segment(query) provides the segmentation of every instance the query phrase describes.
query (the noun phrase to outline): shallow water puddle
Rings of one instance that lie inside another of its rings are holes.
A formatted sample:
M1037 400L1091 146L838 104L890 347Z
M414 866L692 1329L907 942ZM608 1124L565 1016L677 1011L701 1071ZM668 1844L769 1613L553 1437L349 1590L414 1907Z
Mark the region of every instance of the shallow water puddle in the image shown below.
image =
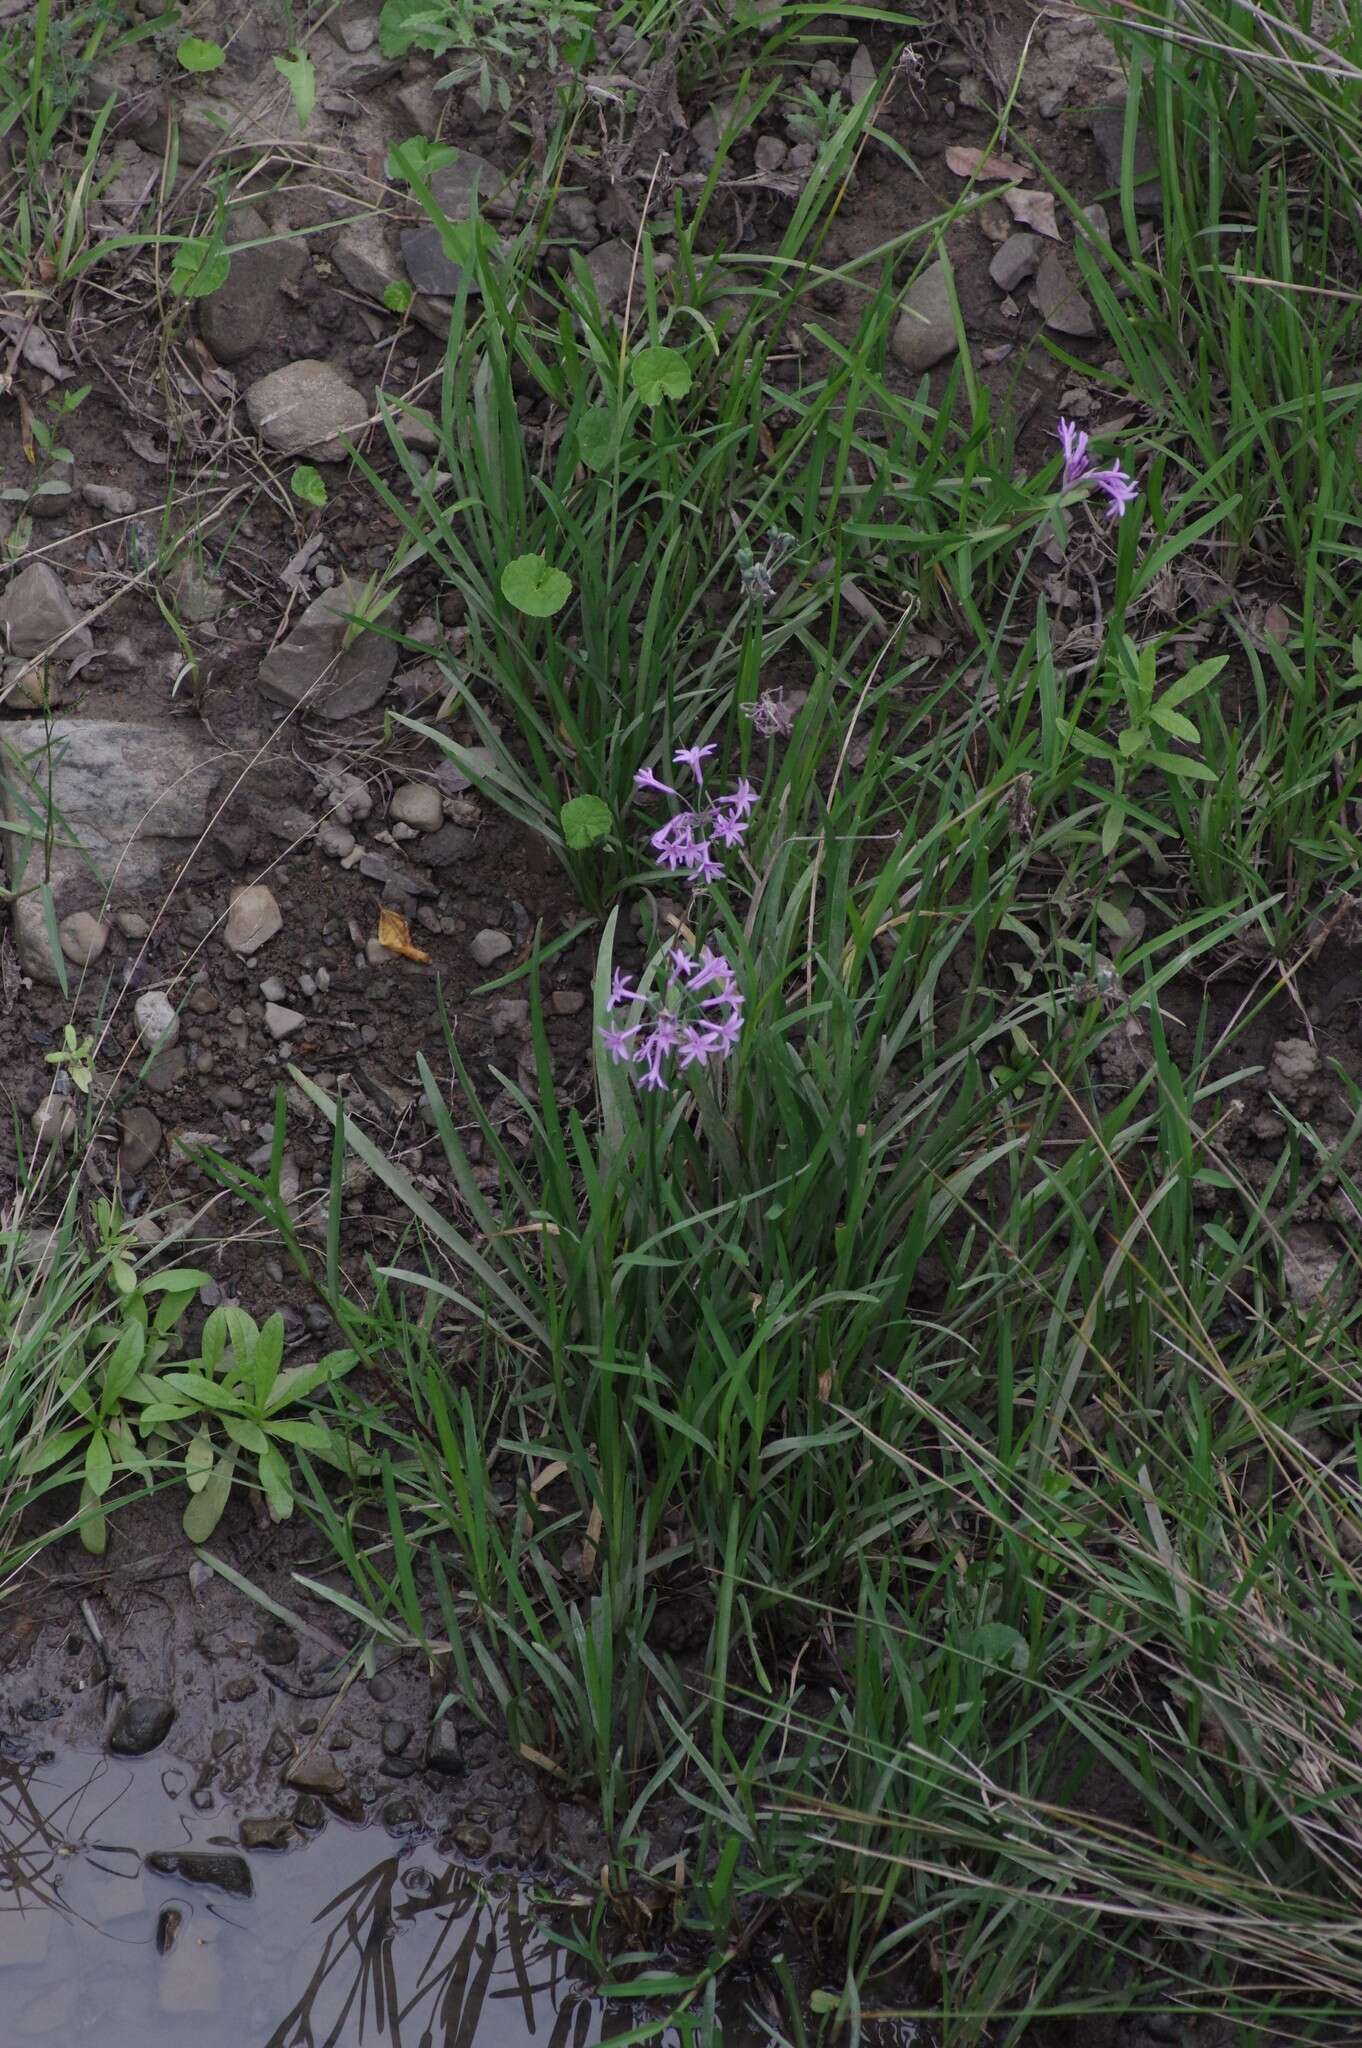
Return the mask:
M299 1848L245 1854L252 1890L248 1898L156 1872L147 1857L196 1849L241 1858L234 1825L221 1813L200 1816L187 1806L184 1771L158 1758L129 1761L66 1752L22 1768L0 1759L0 2040L98 2039L102 2048L432 2048L584 2048L627 2031L631 2017L616 2004L608 2010L568 1976L563 1955L511 1895L490 1892L427 1845L397 1843L384 1830L331 1823Z

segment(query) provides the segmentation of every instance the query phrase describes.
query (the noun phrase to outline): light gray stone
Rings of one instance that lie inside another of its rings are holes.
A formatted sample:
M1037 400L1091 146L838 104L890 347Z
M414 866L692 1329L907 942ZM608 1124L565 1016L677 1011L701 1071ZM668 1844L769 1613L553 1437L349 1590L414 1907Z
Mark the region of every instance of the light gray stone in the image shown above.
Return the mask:
M288 456L306 456L315 461L340 461L347 453L342 434L355 442L361 438L371 409L361 394L329 363L316 359L302 359L261 378L246 391L246 408L254 430L267 445Z
M39 1145L57 1148L63 1147L74 1134L76 1127L76 1113L70 1098L50 1092L37 1107L30 1120L35 1139Z
M433 225L404 233L401 238L402 261L411 284L418 293L436 297L452 297L461 288L466 272L464 266L455 263L446 255L439 229Z
M282 930L282 915L272 891L265 884L257 883L243 888L233 896L225 923L224 934L227 945L240 956L249 957L258 951Z
M12 912L14 937L23 970L50 984L61 979L50 949L44 885L49 887L58 919L87 908L102 915L109 890L128 896L156 889L183 866L209 822L211 800L223 773L220 757L201 727L186 721L164 721L155 725L99 720L22 720L6 725L3 790L4 858L10 889L17 892Z
M993 283L1001 289L1010 293L1035 274L1043 254L1043 238L1034 234L1020 233L1011 235L997 248L989 267L989 274Z
M139 996L134 1006L134 1017L139 1035L146 1047L153 1052L164 1052L177 1042L181 1029L181 1020L174 1004L162 990L150 990Z
M257 683L264 694L292 709L304 705L309 712L328 720L338 720L373 708L387 691L399 654L396 643L379 632L361 629L346 646L351 629L349 615L360 609L364 590L348 577L344 577L310 604L288 636L261 662ZM337 809L331 813L336 822L348 822Z
M0 601L0 627L7 636L9 651L16 656L36 656L58 640L62 641L55 657L67 663L90 656L94 645L88 628L80 624L81 615L73 606L60 576L46 562L33 562L10 581Z
M380 302L390 284L406 282L397 251L396 238L389 220L377 213L351 223L336 236L330 254L334 266L355 290Z
M58 931L61 950L66 959L79 968L92 965L104 951L110 934L110 926L86 910L76 910L61 920Z
M475 963L481 967L489 967L512 952L514 943L506 932L494 929L483 929L477 933L471 944L470 951Z
M307 1020L304 1014L294 1009L272 1002L265 1004L264 1016L267 1031L272 1039L279 1041L285 1039L303 1027Z
M424 833L436 833L443 824L443 809L439 791L429 784L408 783L399 787L394 793L390 808L391 817Z
M514 211L514 195L503 173L489 161L471 152L461 150L454 160L436 170L430 178L431 191L444 214L452 221L467 219L473 210L473 195L476 190L479 210L490 218L507 218Z
M903 302L903 310L892 337L892 353L911 373L920 374L957 350L957 338L946 264L939 259L927 267L910 285Z
M1051 331L1073 338L1091 338L1098 332L1093 313L1069 258L1057 246L1047 243L1036 274L1034 299L1046 325Z

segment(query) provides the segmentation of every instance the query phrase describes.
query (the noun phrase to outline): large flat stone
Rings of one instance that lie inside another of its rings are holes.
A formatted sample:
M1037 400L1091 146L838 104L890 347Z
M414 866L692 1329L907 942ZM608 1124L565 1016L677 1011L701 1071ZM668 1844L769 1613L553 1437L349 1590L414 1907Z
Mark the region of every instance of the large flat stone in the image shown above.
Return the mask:
M48 943L48 922L41 884L50 884L57 919L81 908L95 913L169 884L209 824L213 797L224 771L221 756L199 728L187 722L150 725L101 720L20 720L0 728L0 823L9 888L26 891L13 902L14 937L23 970L49 983L59 980Z

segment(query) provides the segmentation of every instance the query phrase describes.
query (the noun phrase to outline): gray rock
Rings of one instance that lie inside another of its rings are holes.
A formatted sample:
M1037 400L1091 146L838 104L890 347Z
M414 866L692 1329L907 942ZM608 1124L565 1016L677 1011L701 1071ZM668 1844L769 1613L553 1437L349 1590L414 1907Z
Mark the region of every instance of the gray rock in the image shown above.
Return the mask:
M267 1002L279 1003L285 999L287 992L287 985L281 976L269 976L259 984L259 991L263 999Z
M285 1774L285 1782L294 1788L317 1794L341 1818L358 1821L363 1819L363 1804L334 1761L330 1756L310 1751L298 1757Z
M1011 235L996 250L989 267L990 279L1001 289L1010 293L1036 273L1044 252L1044 239L1036 234L1021 233Z
M238 1853L181 1849L149 1853L145 1858L145 1867L160 1875L179 1878L184 1882L220 1890L234 1897L249 1898L253 1893L253 1884L249 1868L244 1858Z
M301 240L273 236L269 222L252 206L236 206L227 215L225 238L231 253L228 277L217 291L198 301L198 327L205 344L219 364L234 364L252 352L264 339L279 316L279 295L283 286L296 283L306 264L306 252Z
M911 284L904 298L902 315L896 326L891 343L892 353L911 373L920 374L957 350L957 339L945 260L938 259L927 267Z
M484 968L488 967L513 952L513 942L509 935L503 931L494 929L483 929L477 933L471 944L470 951L473 959L477 965Z
M384 1803L381 1813L383 1824L389 1831L399 1835L412 1832L420 1825L419 1809L414 1799L407 1795L394 1795Z
M778 135L763 135L757 139L754 150L754 162L757 170L766 173L774 173L783 167L788 156L788 146Z
M157 1155L163 1139L162 1127L157 1117L147 1108L137 1105L124 1112L120 1122L121 1141L118 1156L120 1171L129 1178L138 1178Z
M473 196L476 190L480 211L491 219L508 218L514 210L514 194L501 171L489 161L469 151L460 151L454 160L435 171L430 180L431 191L444 214L452 221L467 219L473 210Z
M12 708L24 707L35 710L48 710L59 707L67 700L63 672L55 661L44 661L40 658L13 662L0 666L0 701Z
M622 313L627 304L634 265L633 248L622 239L612 238L591 249L585 258L602 310L607 313Z
M862 43L856 49L851 60L846 79L847 91L852 102L856 103L874 92L878 84L878 76L875 64L867 47Z
M1097 108L1091 116L1090 127L1108 184L1119 189L1121 181L1125 119L1125 107L1117 102ZM1162 194L1158 176L1158 163L1153 141L1145 131L1137 130L1134 142L1132 164L1134 212L1154 219L1162 215Z
M261 1850L285 1852L299 1845L301 1837L293 1821L284 1816L246 1817L239 1822L239 1840L243 1849L250 1851Z
M553 991L550 1000L550 1005L554 1014L565 1016L578 1014L584 1008L586 999L583 991L562 989Z
M397 643L371 630L361 630L347 646L345 642L352 629L349 616L363 604L363 590L346 576L331 589L323 592L310 604L290 634L262 661L257 681L264 694L292 708L302 705L324 719L337 720L372 709L386 692L397 663ZM351 822L333 809L335 822Z
M58 935L61 950L66 959L79 968L91 965L104 951L110 935L110 926L89 912L81 910L70 913L59 922Z
M583 194L569 194L560 200L554 214L554 227L556 232L572 240L579 249L585 251L595 246L602 236L596 204Z
M94 644L88 628L80 625L81 614L73 607L60 576L44 561L30 564L10 582L0 603L0 628L7 637L10 653L22 657L40 654L60 639L56 657L67 663L90 657Z
M425 839L420 848L421 860L433 868L444 868L470 858L476 849L476 834L466 829L449 823Z
M426 1768L446 1776L463 1776L466 1772L466 1764L455 1728L449 1715L445 1714L431 1724L426 1753Z
M139 1035L147 1048L153 1051L165 1051L175 1044L180 1035L181 1020L174 1004L162 990L150 990L139 996L134 1006L134 1017Z
M399 1720L392 1720L384 1723L381 1733L381 1745L384 1756L391 1758L398 1757L404 1754L413 1739L414 1731L410 1724Z
M1326 1302L1336 1304L1343 1291L1342 1283L1346 1279L1348 1263L1327 1229L1307 1224L1288 1231L1284 1251L1284 1277L1289 1298L1298 1309L1307 1314Z
M141 1756L156 1748L165 1740L175 1719L175 1710L172 1702L158 1695L127 1698L118 1711L108 1737L108 1747L112 1753L125 1756Z
M375 214L350 224L337 235L330 252L332 262L349 284L357 291L380 302L389 285L405 282L392 227L385 217Z
M439 298L451 297L461 289L466 272L465 267L454 263L445 253L440 231L434 225L404 233L401 238L401 254L407 277L418 293ZM476 289L476 276L470 279L470 289Z
M395 791L390 806L390 815L396 820L406 824L425 834L433 834L439 831L443 823L443 809L439 791L429 784L405 783Z
M425 80L417 80L400 88L393 96L393 102L411 132L433 140L438 132L442 109L447 103L447 96L438 95Z
M307 1020L304 1014L285 1006L271 1002L266 1004L264 1014L266 1029L273 1040L281 1041L305 1026Z
M317 841L321 850L333 859L343 860L353 851L357 843L355 835L345 826L337 824L328 819L323 821L318 828Z
M81 493L87 503L94 509L105 513L111 517L128 517L137 511L137 499L134 493L118 486L87 483L81 487Z
M49 1093L32 1113L30 1124L36 1142L41 1146L61 1148L75 1135L76 1117L74 1106L68 1096Z
M354 441L360 440L370 412L364 397L329 363L315 359L301 359L257 380L246 392L246 408L254 430L267 445L288 456L308 456L314 461L340 461L347 453L342 434Z
M227 945L240 956L249 958L282 930L282 915L272 891L265 884L252 884L238 891L232 899L225 923L224 934Z
M1034 290L1035 301L1047 329L1072 338L1092 338L1098 331L1091 308L1069 258L1056 245L1047 243L1037 271Z
M511 1033L524 1034L528 1032L530 1019L530 1003L524 998L509 998L498 1001L493 1005L490 1018L490 1027L493 1035L499 1037Z

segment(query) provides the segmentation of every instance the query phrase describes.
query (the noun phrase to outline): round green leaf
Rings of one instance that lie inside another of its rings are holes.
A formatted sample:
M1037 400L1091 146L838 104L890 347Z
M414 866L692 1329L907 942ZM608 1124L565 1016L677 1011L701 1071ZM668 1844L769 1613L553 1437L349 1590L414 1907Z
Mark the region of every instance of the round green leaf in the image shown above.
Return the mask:
M607 406L595 406L584 414L577 427L577 448L582 461L592 470L599 473L609 468L614 458L618 444L618 422L613 409Z
M550 565L542 554L526 554L513 559L503 569L500 585L502 594L518 610L531 617L545 618L557 614L572 594L572 581L566 574Z
M382 303L387 310L399 315L403 314L410 308L415 296L413 288L403 280L393 280L385 287L382 298Z
M221 242L205 237L189 237L179 244L172 261L170 283L177 296L191 299L204 297L219 289L226 280L230 269L230 255Z
M192 73L206 73L214 71L221 67L225 60L225 53L222 47L212 40L191 36L183 39L177 47L176 56L181 68Z
M293 494L306 504L320 508L327 504L327 492L325 482L317 469L309 465L300 465L292 472L291 487Z
M638 350L631 360L631 377L638 395L649 406L655 408L665 398L680 399L689 392L693 381L689 367L679 351L663 345L651 345Z
M560 821L567 847L571 850L582 851L600 844L611 836L615 821L609 808L599 797L586 794L572 798L560 809Z

